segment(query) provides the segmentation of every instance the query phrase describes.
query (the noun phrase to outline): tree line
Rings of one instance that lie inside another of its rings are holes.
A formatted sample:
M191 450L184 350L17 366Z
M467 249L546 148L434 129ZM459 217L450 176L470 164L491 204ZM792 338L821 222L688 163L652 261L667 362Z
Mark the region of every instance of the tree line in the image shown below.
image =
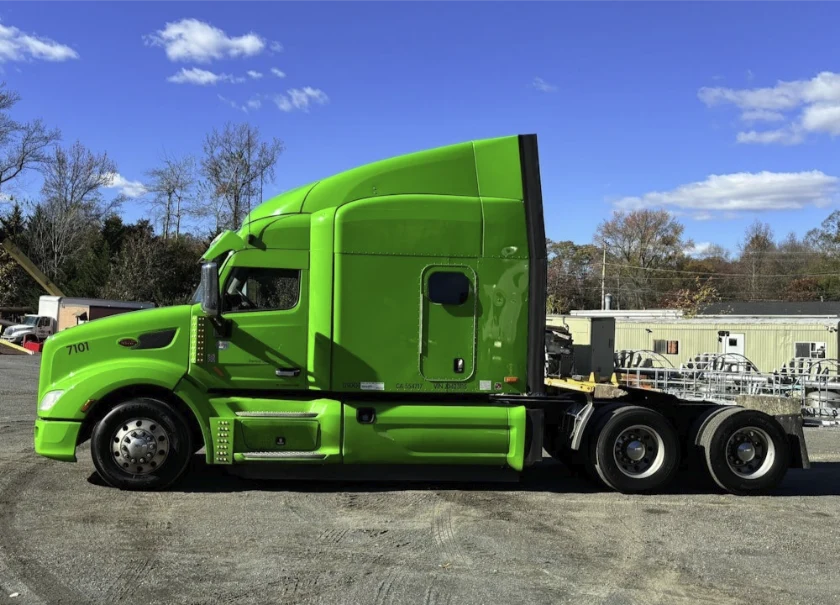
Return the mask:
M147 171L133 198L123 194L109 195L108 190L121 185L117 162L106 153L89 149L78 140L64 144L60 130L47 127L41 119L24 122L15 119L13 111L22 98L0 82L0 235L10 238L66 295L149 301L162 305L182 303L190 299L198 281L197 262L209 243L222 229L238 229L247 213L262 200L263 187L274 180L277 161L285 148L278 138L263 139L254 125L226 123L222 129L213 128L202 141L201 156L164 154L157 165ZM0 307L20 306L37 307L37 298L44 293L7 252L0 247ZM40 177L40 190L36 196L20 196L16 185L30 173ZM120 212L128 202L142 205L148 215L131 224L125 223Z
M107 195L119 173L117 163L106 153L89 149L78 140L64 144L60 130L48 127L42 120L18 121L13 115L20 96L0 82L0 228L66 295L150 301L163 305L186 302L199 282L198 260L214 236L226 228L238 228L252 207L262 201L264 185L272 183L284 143L276 138L263 140L258 129L245 122L212 129L202 140L200 156L164 154L145 174L140 197L130 202L142 204L148 216L126 224L119 212L130 199L124 195ZM840 300L840 211L835 211L801 238L791 233L778 240L768 224L758 221L749 226L734 253L714 244L700 250L684 235L684 226L666 210L641 210L614 213L599 224L589 244L549 240L547 311L561 314L573 309L600 309L602 289L611 295L613 308L638 309L661 307L679 308L691 314L708 302L776 300L801 301ZM35 307L42 290L8 254L0 247L0 307L19 306ZM19 197L14 185L33 172L42 179L38 195Z
M677 308L689 314L696 313L705 304L730 301L840 301L840 211L834 211L819 225L800 237L792 232L778 239L768 223L757 220L747 227L734 252L716 244L697 249L694 242L685 237L683 225L667 211L643 209L626 212L618 211L599 224L590 244L579 244L569 241L549 241L548 297L547 308L549 313L565 313L574 309L600 309L602 305L601 291L611 294L611 309Z

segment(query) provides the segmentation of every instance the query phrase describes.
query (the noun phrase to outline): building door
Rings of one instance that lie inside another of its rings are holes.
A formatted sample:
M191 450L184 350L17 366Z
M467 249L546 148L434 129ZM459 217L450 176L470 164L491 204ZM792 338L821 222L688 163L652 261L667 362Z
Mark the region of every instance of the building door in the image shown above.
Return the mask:
M730 333L730 334L722 336L722 345L721 352L725 354L734 353L732 354L744 355L744 334L736 334Z

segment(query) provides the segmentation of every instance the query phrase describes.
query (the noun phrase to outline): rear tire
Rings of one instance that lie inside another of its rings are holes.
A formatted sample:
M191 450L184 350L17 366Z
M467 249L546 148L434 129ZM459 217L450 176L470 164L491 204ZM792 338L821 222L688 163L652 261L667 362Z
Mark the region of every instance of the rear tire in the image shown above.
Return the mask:
M637 406L625 406L614 410L604 419L592 441L590 456L596 472L603 483L614 490L624 493L649 493L660 489L672 480L679 469L680 457L680 447L677 432L663 415L653 410Z
M91 437L91 455L97 471L104 481L113 487L126 490L159 490L170 486L181 477L189 464L193 450L192 441L188 423L178 411L157 400L144 398L130 400L115 407L94 427Z
M790 446L784 430L772 416L756 410L737 408L714 416L702 431L700 438L700 444L709 473L714 481L720 488L737 495L753 495L767 493L779 484L788 470L790 458Z

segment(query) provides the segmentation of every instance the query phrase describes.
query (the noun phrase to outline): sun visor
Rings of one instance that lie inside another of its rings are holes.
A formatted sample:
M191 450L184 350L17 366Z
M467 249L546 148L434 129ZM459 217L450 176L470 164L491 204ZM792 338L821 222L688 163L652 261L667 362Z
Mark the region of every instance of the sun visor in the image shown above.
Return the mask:
M207 262L217 258L221 255L233 250L239 250L244 249L246 245L242 238L235 232L230 230L226 230L217 235L211 243L206 251L201 258L201 262Z

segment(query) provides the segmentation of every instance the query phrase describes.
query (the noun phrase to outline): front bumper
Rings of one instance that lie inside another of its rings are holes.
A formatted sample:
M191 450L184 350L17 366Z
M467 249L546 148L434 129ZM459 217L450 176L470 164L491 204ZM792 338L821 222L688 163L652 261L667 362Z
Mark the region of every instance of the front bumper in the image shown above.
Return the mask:
M76 462L75 452L78 436L82 426L82 422L66 421L55 421L38 418L35 423L34 436L35 453L45 457L63 461Z

